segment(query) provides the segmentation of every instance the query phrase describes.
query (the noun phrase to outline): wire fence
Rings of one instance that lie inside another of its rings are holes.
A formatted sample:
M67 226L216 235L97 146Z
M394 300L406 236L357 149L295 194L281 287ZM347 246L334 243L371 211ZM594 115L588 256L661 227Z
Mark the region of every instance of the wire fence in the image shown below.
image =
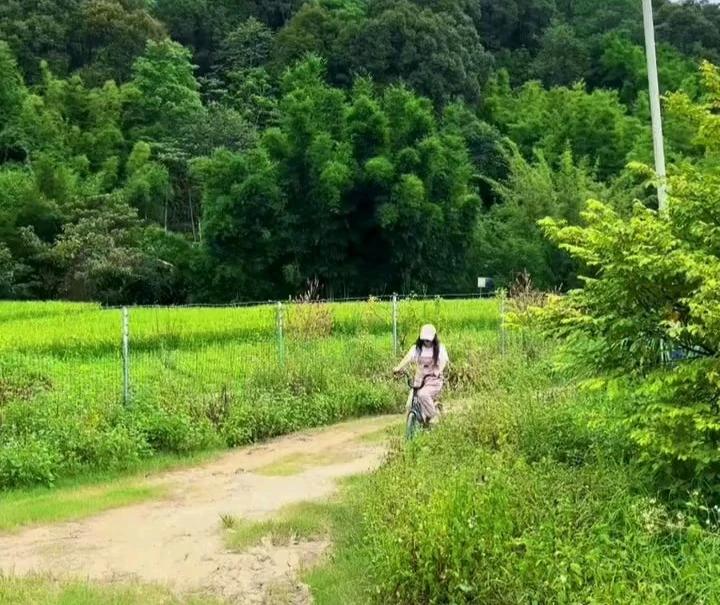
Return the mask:
M224 405L225 400L247 392L279 401L284 397L320 396L355 398L394 397L392 392L378 388L395 362L413 344L422 323L434 323L450 351L464 349L480 340L504 346L503 298L475 295L469 296L392 296L347 300L268 301L243 305L109 308L71 303L0 303L0 405L17 400L64 407L69 404L87 409L112 405L131 407L150 401L172 404ZM83 422L92 422L92 414L84 413Z

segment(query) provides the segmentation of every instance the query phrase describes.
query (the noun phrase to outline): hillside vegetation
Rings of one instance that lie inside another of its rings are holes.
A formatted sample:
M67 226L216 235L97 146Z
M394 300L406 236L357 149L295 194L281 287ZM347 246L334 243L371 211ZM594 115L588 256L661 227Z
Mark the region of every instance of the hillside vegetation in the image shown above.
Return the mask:
M38 3L6 0L0 14L0 297L154 303L217 302L282 298L303 291L307 280L318 279L326 296L384 294L394 291L473 292L477 275L490 275L503 284L526 268L541 288L577 286L577 263L544 240L535 222L546 215L576 223L587 197L598 197L626 210L634 198L653 206L653 190L627 162L650 162L651 151L640 1L547 0L400 0L60 0ZM663 93L681 91L692 101L703 101L699 62L720 60L720 8L715 3L655 1L661 81ZM702 143L692 137L687 115L668 111L665 116L669 159L677 165L702 158Z

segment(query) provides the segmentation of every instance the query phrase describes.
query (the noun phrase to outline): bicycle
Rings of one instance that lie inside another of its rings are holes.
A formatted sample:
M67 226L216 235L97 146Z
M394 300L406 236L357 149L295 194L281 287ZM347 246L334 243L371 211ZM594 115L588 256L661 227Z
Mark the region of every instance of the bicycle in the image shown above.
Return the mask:
M416 385L412 377L406 371L404 373L407 383L412 392L411 404L407 415L405 436L408 441L413 439L420 428L427 429L430 423L423 419L422 411L417 392L423 388L428 376L424 376L420 385Z

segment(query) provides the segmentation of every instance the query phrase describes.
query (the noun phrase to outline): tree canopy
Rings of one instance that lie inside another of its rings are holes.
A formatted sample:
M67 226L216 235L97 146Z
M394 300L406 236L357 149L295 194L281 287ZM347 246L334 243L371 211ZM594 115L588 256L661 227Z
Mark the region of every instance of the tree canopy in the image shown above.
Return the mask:
M0 10L0 297L95 299L108 302L175 302L236 300L296 294L309 279L319 279L328 294L387 293L394 290L469 290L480 272L493 274L501 284L527 269L542 286L562 288L573 286L582 264L549 244L536 224L544 215L581 225L584 198L601 197L623 216L632 212L633 199L653 207L652 185L627 166L652 159L640 3L633 0L603 2L552 0L398 0L74 0L26 2L7 0ZM654 1L669 158L677 167L688 162L714 171L714 123L697 108L712 105L713 69L699 62L720 60L720 7L711 3Z

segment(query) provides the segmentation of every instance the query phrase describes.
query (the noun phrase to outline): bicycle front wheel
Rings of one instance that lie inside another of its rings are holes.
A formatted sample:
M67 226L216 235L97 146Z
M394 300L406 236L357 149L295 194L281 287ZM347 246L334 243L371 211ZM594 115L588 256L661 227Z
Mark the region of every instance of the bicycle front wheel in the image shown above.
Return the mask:
M414 410L412 410L407 414L406 427L406 440L410 440L414 438L418 430L419 430L420 422L418 419Z

